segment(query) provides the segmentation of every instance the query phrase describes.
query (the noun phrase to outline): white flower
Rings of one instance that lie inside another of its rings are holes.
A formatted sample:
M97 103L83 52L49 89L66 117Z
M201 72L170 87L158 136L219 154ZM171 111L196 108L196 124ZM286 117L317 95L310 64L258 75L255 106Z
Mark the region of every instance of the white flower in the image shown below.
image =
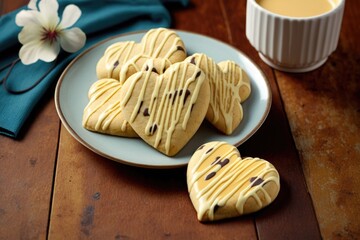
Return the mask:
M55 60L60 51L60 47L68 52L76 52L84 46L86 39L86 34L78 27L70 28L79 18L81 15L81 10L75 5L71 4L66 6L63 13L61 22L58 15L58 8L59 6L57 0L40 0L39 4L37 0L30 0L28 6L29 10L23 10L18 13L15 20L16 24L23 28L19 34L18 38L22 46L19 52L19 56L23 64L31 64L40 59L46 62L50 62Z

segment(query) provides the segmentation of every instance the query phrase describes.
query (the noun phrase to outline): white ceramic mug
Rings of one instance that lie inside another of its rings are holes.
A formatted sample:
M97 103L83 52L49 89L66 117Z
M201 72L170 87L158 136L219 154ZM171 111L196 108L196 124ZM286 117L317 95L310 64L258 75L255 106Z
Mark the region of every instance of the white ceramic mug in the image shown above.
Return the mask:
M291 17L277 14L269 11L262 7L254 0L247 0L246 25L246 35L251 44L259 53L261 59L273 68L288 72L305 72L313 70L325 63L328 57L337 47L341 26L345 0L337 0L336 6L329 11L320 15L308 17Z

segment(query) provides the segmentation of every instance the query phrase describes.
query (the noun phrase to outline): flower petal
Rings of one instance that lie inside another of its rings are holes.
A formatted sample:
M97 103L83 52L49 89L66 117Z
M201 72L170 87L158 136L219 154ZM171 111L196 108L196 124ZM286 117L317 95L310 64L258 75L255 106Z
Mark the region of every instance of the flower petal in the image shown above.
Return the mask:
M39 10L37 8L37 0L30 0L29 5L28 3L28 8L33 10L37 10L35 11Z
M61 31L60 36L60 44L63 49L68 52L75 52L82 48L85 44L86 40L86 36L84 32L79 28L72 28L65 30Z
M57 0L41 0L39 3L39 11L42 12L47 12L52 15L57 15L58 10L59 6Z
M37 16L39 13L39 12L32 10L22 10L16 15L15 22L16 24L21 27L26 25L27 24L31 23L40 24L38 20Z
M58 42L42 41L32 41L22 46L19 52L19 57L21 60L23 64L28 65L34 63L39 59L48 62L55 60L60 50L60 47Z
M53 42L47 41L43 41L39 50L38 55L39 59L40 59L46 62L51 62L56 59L60 51L60 47L59 42L55 41Z
M65 7L62 17L62 19L60 24L61 28L66 28L70 27L79 19L81 15L81 11L80 8L75 5L71 4Z
M33 41L40 41L42 37L43 31L43 30L40 25L35 24L31 23L32 24L26 24L23 28L18 35L18 39L21 44L23 44L23 45Z
M42 17L40 21L41 21L42 26L48 29L54 30L59 22L58 10L59 6L57 1L55 0L41 0L39 4L39 9Z
M31 64L35 62L39 59L38 54L41 44L41 42L39 41L32 41L22 46L19 52L19 58L21 59L22 63L26 65Z

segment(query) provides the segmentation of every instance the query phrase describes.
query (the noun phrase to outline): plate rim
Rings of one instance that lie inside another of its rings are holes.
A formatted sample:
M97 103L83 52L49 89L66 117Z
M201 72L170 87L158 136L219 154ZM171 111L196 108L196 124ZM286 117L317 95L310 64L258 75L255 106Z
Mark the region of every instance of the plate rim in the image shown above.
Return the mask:
M148 31L143 29L142 31L137 31L126 33L118 34L104 39L92 45L77 55L66 67L62 72L56 84L54 97L55 103L55 107L58 115L63 125L70 134L73 137L81 144L95 153L101 156L116 162L131 166L143 168L154 169L166 169L179 168L187 166L188 162L179 164L149 165L147 164L135 163L118 158L113 157L97 149L92 146L77 133L70 125L64 115L60 106L60 92L62 83L67 73L71 67L85 55L94 49L103 44L114 39L122 37L146 33ZM174 29L169 29L179 33L183 33L202 37L210 39L213 41L218 42L230 48L239 53L247 59L259 72L261 74L267 88L268 100L266 104L265 110L261 118L253 129L244 137L239 141L233 144L236 147L238 147L254 135L260 128L268 117L272 104L272 96L271 87L269 82L266 76L259 66L243 52L235 47L227 43L212 37L197 33L189 31Z

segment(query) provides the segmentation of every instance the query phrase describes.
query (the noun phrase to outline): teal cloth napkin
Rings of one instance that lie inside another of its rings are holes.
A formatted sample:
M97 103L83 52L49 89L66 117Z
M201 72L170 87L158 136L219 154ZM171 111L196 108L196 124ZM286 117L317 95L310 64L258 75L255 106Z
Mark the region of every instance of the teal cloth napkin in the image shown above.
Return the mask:
M15 65L8 77L7 86L13 90L20 90L32 85L36 81L47 72L46 76L36 87L29 91L21 94L12 94L8 92L0 84L0 134L16 138L18 137L22 127L46 92L55 84L62 71L70 61L82 51L97 42L110 36L122 33L140 30L146 30L159 27L170 27L171 19L169 12L164 6L162 1L158 0L104 0L100 1L96 0L58 0L59 4L59 15L60 17L65 6L74 3L81 9L82 13L80 18L74 26L82 29L88 37L85 46L78 52L71 54L62 51L55 62L47 63L40 61L30 65L23 65L20 61ZM7 64L18 58L18 53L21 46L18 41L17 36L21 29L15 23L15 16L24 7L0 17L0 69ZM8 67L0 71L0 80L5 77L10 67ZM185 6L188 0L170 0L170 2L177 2Z

